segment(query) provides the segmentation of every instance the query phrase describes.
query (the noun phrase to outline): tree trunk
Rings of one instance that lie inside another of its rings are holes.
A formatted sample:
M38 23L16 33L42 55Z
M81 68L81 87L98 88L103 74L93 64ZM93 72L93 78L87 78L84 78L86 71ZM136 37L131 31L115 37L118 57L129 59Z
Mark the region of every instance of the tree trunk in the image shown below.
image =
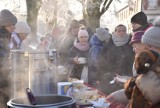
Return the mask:
M37 43L37 37L36 39L37 35L36 37L37 33L36 35L37 31L37 23L38 11L39 11L42 0L26 0L27 10L27 21L29 25L30 26L32 31L31 34L31 41L34 42L36 41Z
M50 2L49 3L52 3L50 5L52 5L52 7L55 7L51 9L49 8L49 10L46 11L46 12L49 11L49 14L48 14L49 16L46 18L46 29L47 29L46 32L51 32L52 29L54 28L54 26L56 26L57 25L57 17L59 16L57 15L58 13L57 13L57 9L59 9L59 7L58 7L58 1L57 0L50 0ZM52 10L52 12L50 13L50 10ZM50 15L51 14L51 15Z
M86 19L87 26L91 28L94 33L95 31L95 29L99 27L100 27L100 17L102 16L88 16L84 19Z
M93 30L91 31L95 31L96 28L100 26L100 20L99 22L101 15L100 10L100 6L101 2L99 2L96 0L90 0L89 2L85 2L87 3L83 9L83 18L86 19L87 25L89 27Z
M109 7L113 0L83 0L85 1L80 0L81 4L82 2L83 8L83 18L86 19L87 25L89 27L93 30L91 31L95 31L96 28L100 26L100 19L101 17L106 11ZM101 10L100 8L101 6Z

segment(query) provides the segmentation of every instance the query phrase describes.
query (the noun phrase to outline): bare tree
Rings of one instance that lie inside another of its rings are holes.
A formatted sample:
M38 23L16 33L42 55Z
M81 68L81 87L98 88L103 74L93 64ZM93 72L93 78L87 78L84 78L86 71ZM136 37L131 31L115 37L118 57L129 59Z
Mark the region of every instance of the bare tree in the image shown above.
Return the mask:
M24 1L25 0L1 0L0 3L0 4L3 3L4 7L11 10L13 13L17 13L18 12L19 14L21 5Z
M31 38L32 41L37 41L36 37L37 29L37 22L38 12L40 8L42 1L43 0L26 0L27 10L27 21L30 26L32 31L31 35L32 37L31 36L32 40Z
M83 18L86 19L87 23L88 26L92 28L92 30L93 30L98 27L100 26L100 18L107 10L113 1L114 0L77 0L82 3L83 7ZM120 3L120 0L116 0L119 1Z
M50 31L52 28L60 23L65 22L69 22L67 21L70 17L70 14L68 12L68 8L69 6L67 0L42 0L42 4L40 10L40 17L44 17L42 18L44 19L47 26L47 31Z

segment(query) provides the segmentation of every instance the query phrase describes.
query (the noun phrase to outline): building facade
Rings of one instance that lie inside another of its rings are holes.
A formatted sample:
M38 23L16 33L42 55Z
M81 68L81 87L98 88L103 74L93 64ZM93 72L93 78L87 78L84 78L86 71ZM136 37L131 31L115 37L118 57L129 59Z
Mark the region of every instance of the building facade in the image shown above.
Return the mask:
M121 9L122 10L117 11L116 15L117 17L118 23L120 23L126 25L127 29L127 32L130 33L132 32L132 29L130 21L131 17L135 14L141 11L144 11L142 12L146 13L147 17L149 22L152 22L154 18L160 15L160 0L128 0L128 5Z

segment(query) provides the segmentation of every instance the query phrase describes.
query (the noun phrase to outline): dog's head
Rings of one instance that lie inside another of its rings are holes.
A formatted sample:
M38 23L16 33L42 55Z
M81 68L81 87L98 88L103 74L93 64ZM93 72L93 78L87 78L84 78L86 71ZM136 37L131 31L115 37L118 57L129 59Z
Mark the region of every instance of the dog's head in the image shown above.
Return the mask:
M144 74L148 72L149 70L150 68L151 70L152 65L156 62L159 56L160 55L156 52L151 50L144 50L135 55L135 66L134 64L136 71L137 69L137 74Z

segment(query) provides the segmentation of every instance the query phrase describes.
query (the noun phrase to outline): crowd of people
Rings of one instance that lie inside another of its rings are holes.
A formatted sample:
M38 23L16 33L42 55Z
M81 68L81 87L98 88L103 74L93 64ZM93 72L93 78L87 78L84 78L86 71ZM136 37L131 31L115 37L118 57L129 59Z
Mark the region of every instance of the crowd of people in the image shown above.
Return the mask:
M160 77L159 72L160 66L159 62L160 46L160 17L158 17L154 20L153 24L148 23L146 14L142 12L139 12L131 17L131 24L133 29L133 33L127 35L127 30L126 26L122 24L118 24L115 28L114 32L111 35L108 28L99 27L94 30L87 26L85 19L79 21L75 20L71 21L67 30L65 31L63 27L56 26L50 33L46 33L45 36L41 40L41 42L38 46L38 50L43 50L47 51L50 49L57 49L59 55L59 59L58 64L65 66L68 70L67 78L72 78L80 80L84 71L88 73L86 82L107 94L107 101L111 103L110 108L156 108L160 107L160 94L159 96L160 88ZM5 108L6 104L9 100L10 92L10 85L9 76L10 72L9 67L9 54L12 49L25 50L30 50L28 36L32 30L27 23L23 21L18 21L15 15L8 10L5 9L0 12L0 96L0 107ZM118 79L123 76L127 80L124 82L120 82ZM116 82L113 84L109 83L113 80ZM83 62L81 61L83 57Z

